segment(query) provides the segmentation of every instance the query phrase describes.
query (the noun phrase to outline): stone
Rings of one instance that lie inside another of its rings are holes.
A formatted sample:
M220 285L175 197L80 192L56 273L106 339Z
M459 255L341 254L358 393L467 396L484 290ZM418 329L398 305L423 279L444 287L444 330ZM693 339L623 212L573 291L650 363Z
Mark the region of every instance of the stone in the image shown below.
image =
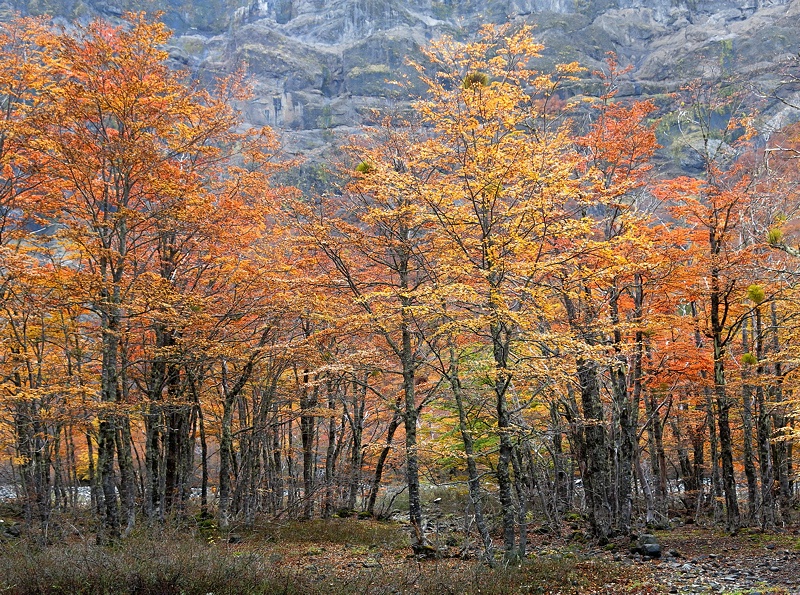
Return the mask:
M362 567L367 568L377 568L381 566L382 565L378 562L374 560L369 560L362 563Z
M434 558L438 557L439 551L434 546L427 544L412 544L412 550L415 556L421 559Z
M641 555L650 558L660 558L662 551L657 539L653 534L642 534L637 538L638 551Z
M642 555L652 558L661 558L661 545L657 544L643 544L640 548Z
M405 96L425 91L408 59L425 63L419 48L446 33L458 39L474 38L478 26L488 22L530 23L545 48L534 66L546 72L556 63L576 61L591 71L602 67L607 51L615 50L620 64L635 67L620 82L621 95L651 97L663 103L688 80L712 74L723 62L754 85L771 80L785 56L796 54L798 4L797 0L618 0L491 0L477 1L376 0L150 0L148 10L164 10L163 21L176 33L167 46L172 62L190 71L192 77L210 85L218 74L233 72L245 62L254 97L243 104L244 125L277 127L286 153L302 153L313 166L336 152L344 137L375 115L373 110L395 105L400 113L409 108ZM703 173L707 160L689 126L665 123L659 134L663 167L673 173ZM119 17L119 6L137 3L106 0L87 0L76 2L48 2L60 20L75 20L78 5L89 11L80 18L86 22L94 16ZM3 3L26 15L41 12L42 0L21 0ZM594 92L587 78L563 87L567 96ZM723 164L733 152L728 146L710 146ZM783 107L773 99L768 118L782 114ZM410 91L394 84L408 79Z

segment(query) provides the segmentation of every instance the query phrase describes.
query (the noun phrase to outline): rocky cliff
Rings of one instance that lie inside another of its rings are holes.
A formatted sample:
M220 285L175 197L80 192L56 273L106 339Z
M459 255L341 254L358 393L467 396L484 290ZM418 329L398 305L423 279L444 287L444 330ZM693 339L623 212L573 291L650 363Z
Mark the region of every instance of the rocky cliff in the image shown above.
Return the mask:
M268 124L280 129L290 150L314 153L329 145L336 132L358 125L372 108L403 100L402 92L395 82L414 73L405 63L429 40L445 33L468 39L481 23L510 21L533 24L546 47L543 64L575 60L590 68L599 65L608 51L615 51L622 63L634 66L623 91L632 95L657 95L676 90L683 81L722 68L738 72L751 80L768 85L780 62L799 51L800 0L249 0L22 0L2 5L3 11L46 12L68 19L86 18L96 13L112 19L131 9L164 10L164 20L176 31L170 49L172 59L198 77L207 79L246 63L257 97L243 107L251 124ZM777 121L786 116L777 105L771 108Z

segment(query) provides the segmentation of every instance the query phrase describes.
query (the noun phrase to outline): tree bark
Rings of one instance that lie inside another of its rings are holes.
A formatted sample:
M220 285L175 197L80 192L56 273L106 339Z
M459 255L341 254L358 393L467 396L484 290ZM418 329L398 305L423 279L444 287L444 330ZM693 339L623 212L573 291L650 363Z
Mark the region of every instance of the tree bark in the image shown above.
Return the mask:
M399 396L395 403L394 413L388 427L385 444L378 456L367 502L366 511L370 516L374 517L377 499L387 458L390 453L394 436L403 418L401 411L401 402Z
M750 374L748 369L749 363L745 362L742 369L742 408L744 468L748 486L748 521L752 522L756 520L760 506L760 495L758 489L752 441L753 441L753 386L748 382ZM742 353L750 353L747 319L742 326ZM758 334L758 330L754 329L754 334Z
M303 518L311 519L313 515L314 503L313 495L316 466L314 447L316 427L316 418L313 414L309 415L309 410L313 410L318 405L318 385L310 386L310 373L307 368L303 373L303 382L301 388L300 400L301 416L300 420L301 438L303 453L303 479L304 495Z
M584 455L586 463L583 481L589 512L589 519L593 532L601 543L608 541L612 534L612 516L610 491L610 474L606 436L602 403L600 397L600 388L597 363L591 360L579 359L577 363L577 369L581 395L581 403L585 420L584 435Z

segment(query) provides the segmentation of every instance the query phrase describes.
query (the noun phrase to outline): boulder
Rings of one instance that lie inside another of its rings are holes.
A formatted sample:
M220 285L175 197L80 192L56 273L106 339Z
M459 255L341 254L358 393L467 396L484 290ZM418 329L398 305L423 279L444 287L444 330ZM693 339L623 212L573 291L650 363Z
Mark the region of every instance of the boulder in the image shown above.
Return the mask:
M636 551L644 557L653 558L661 558L661 547L656 537L651 534L643 534L638 537L636 544L637 544Z

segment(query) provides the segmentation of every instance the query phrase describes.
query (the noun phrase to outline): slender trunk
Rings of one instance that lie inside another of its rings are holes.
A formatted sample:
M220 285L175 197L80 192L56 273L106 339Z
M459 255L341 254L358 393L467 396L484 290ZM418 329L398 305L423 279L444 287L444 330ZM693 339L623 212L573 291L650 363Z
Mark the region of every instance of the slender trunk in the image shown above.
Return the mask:
M132 453L132 440L130 428L130 422L127 415L117 415L116 445L118 454L118 462L120 470L120 493L125 521L124 535L126 536L134 529L136 516L135 497L135 474Z
M680 475L683 486L684 495L683 500L687 512L694 511L696 504L696 489L693 484L694 477L691 462L689 456L689 449L686 438L681 430L681 424L678 419L673 418L670 422L670 426L675 439L680 471Z
M705 398L706 422L709 432L711 467L711 500L714 520L718 521L721 516L720 499L723 493L721 476L719 464L719 446L716 420L714 414L712 391L708 382L708 375L706 370L700 370L701 377L704 382L703 390ZM699 348L704 348L704 342L699 327L697 307L695 302L691 302L692 315L695 321L695 345Z
M415 384L415 369L411 339L411 321L407 320L403 325L402 334L402 363L404 406L404 423L406 438L405 443L406 465L406 475L409 498L409 514L416 546L424 546L427 542L423 533L422 510L420 495L419 472L419 464L417 448L417 422L418 414L416 405ZM410 316L404 308L403 315L404 320Z
M366 511L370 516L375 516L375 507L385 465L387 459L392 447L394 435L402 420L401 407L400 399L398 398L395 404L395 412L391 420L387 430L386 441L378 457L376 464L367 504Z
M103 495L99 479L99 475L96 471L93 441L90 433L88 431L85 435L87 444L88 468L87 470L90 487L90 496L92 507L95 511L98 517L102 517L104 508Z
M335 491L334 486L334 481L335 461L334 457L336 446L336 421L334 413L336 404L334 391L332 382L328 380L326 385L328 412L328 438L326 451L325 468L325 481L326 489L324 509L323 514L324 518L329 518L333 512L335 507L334 496ZM377 488L374 487L375 483L373 481L373 490L370 495L370 500L367 510L374 515L375 498L377 497ZM392 421L399 423L398 416L396 413ZM383 463L379 457L380 469L382 473ZM376 476L378 472L378 467L376 467Z
M528 468L521 452L523 449L528 450L527 446L523 440L522 442L516 444L512 453L512 466L514 473L513 481L517 502L518 539L516 547L516 555L518 559L525 559L527 547L528 504L529 496L532 492L532 488L530 484L531 479Z
M645 522L648 526L656 522L656 505L655 498L652 487L644 474L641 462L641 450L637 449L634 460L634 469L645 498L646 511L645 516Z
M553 467L553 479L555 486L553 496L555 500L554 505L554 510L559 517L565 513L569 506L569 477L567 473L565 457L562 444L562 434L558 408L556 402L552 402L550 406L550 415L552 439Z
M733 462L733 443L729 417L731 404L727 395L724 362L724 349L720 340L715 335L714 340L714 395L716 408L722 475L722 483L725 497L726 511L726 529L731 532L735 532L740 526L740 519Z
M187 380L190 393L194 408L196 412L199 433L200 453L201 460L200 511L201 517L205 518L209 516L208 505L208 485L209 481L208 460L208 447L207 443L203 410L199 393L199 386L202 381L202 374L198 377L190 371L187 371Z
M647 427L650 463L655 485L654 484L655 509L657 514L663 517L666 511L667 505L666 467L663 443L663 427L656 391L651 389L645 397L645 412L647 416Z
M286 421L286 441L287 447L285 456L287 476L288 506L293 509L295 507L297 498L297 487L298 483L295 471L294 446L294 434L293 423L294 415L292 412L292 402L287 404L288 418Z
M790 510L792 493L790 477L791 473L791 443L782 440L774 442L773 447L774 456L772 457L774 473L773 481L777 483L780 505L783 510ZM775 403L772 415L772 430L777 435L781 435L787 427L787 420L782 383L783 379L783 364L777 358L772 368L774 379L769 388L770 402ZM770 349L773 354L779 354L781 349L778 331L777 305L773 300L770 305Z
M114 463L116 429L113 416L101 415L98 436L98 464L97 469L100 479L100 486L103 494L104 510L104 520L105 531L98 532L98 541L102 543L105 539L103 533L107 532L112 539L119 536L119 512L115 482Z
M692 435L692 449L693 453L692 466L692 490L696 493L698 500L701 499L704 482L706 476L705 461L705 431L707 423L705 417L698 427L694 427ZM698 404L696 408L703 409L702 404Z
M351 465L348 489L347 508L351 511L356 509L357 499L361 484L363 457L363 433L364 411L368 378L366 373L362 383L353 382L353 394L352 411L349 418L351 426L351 442L350 461Z
M415 381L416 373L415 350L412 343L414 321L411 310L414 301L408 295L411 283L410 254L404 250L397 253L400 263L398 269L401 293L401 341L399 354L402 371L402 390L404 397L404 410L406 473L409 501L409 515L414 537L414 544L417 548L426 546L427 542L423 530L419 475L419 460L417 448L417 429L418 411L416 401Z
M160 442L161 434L160 429L161 409L160 405L151 401L147 406L147 412L144 417L145 425L145 483L144 514L149 518L160 516L163 510L161 503L160 484Z
M309 415L308 411L317 407L319 387L315 382L313 387L309 386L310 378L310 372L306 369L303 373L303 385L301 389L300 401L301 415L300 421L303 456L303 481L304 495L303 518L311 519L313 515L313 505L314 479L316 468L314 448L316 424L316 418L313 414Z
M449 349L450 357L449 378L451 390L456 402L459 420L459 429L464 447L466 459L468 476L468 490L477 528L483 544L485 560L490 566L494 566L494 550L489 529L486 522L483 510L483 496L480 484L480 478L474 452L474 443L468 421L463 399L463 394L458 365L458 358L452 344Z
M711 464L711 498L713 514L713 518L717 521L721 519L722 511L720 501L723 494L723 489L721 473L719 462L719 443L716 425L716 419L714 415L714 407L712 397L712 392L708 386L704 390L706 401L706 413L707 425L709 429L709 440Z
M627 440L632 450L631 455L633 468L639 479L646 502L646 523L650 524L655 521L655 499L650 485L644 476L641 466L641 449L638 438L639 408L642 401L644 376L643 369L645 350L643 323L644 313L644 290L642 274L636 273L634 277L634 285L632 289L634 322L638 325L635 331L635 337L632 367L632 387L630 407L630 418L628 425L630 434ZM631 514L632 512L632 488L631 491Z
M276 512L282 510L284 503L284 490L282 455L281 450L279 408L277 401L271 405L273 411L272 436L272 466L275 478L273 490L274 498L274 505Z
M760 307L756 304L754 333L755 345L755 355L757 362L757 376L759 381L756 387L757 425L757 435L758 452L761 480L761 527L767 530L772 530L776 527L775 503L773 491L773 477L774 473L770 440L772 432L771 423L771 417L765 398L764 380L766 373L766 368L763 362L765 355L765 349L763 337L763 325Z
M231 489L231 473L233 450L232 424L233 410L233 399L227 397L223 399L223 409L221 423L220 444L219 455L220 459L219 478L219 508L218 515L221 527L227 528L229 520L229 512Z
M752 522L756 520L760 504L753 450L753 387L749 382L749 363L745 362L742 371L742 401L743 445L744 467L748 488L748 521ZM750 353L750 344L747 320L742 324L742 353ZM754 334L759 332L756 327Z
M114 466L115 449L117 428L116 423L116 414L111 411L104 410L99 413L98 454L98 464L97 471L100 477L100 483L104 498L104 531L98 532L98 541L102 542L106 537L102 534L107 532L109 537L113 539L119 536L119 528L120 524ZM102 316L103 337L102 341L103 345L101 379L101 399L104 404L116 405L117 401L118 367L120 319L118 308L109 305ZM109 300L114 299L108 296Z
M722 477L726 506L726 529L734 533L740 526L740 515L736 490L735 472L733 462L733 443L729 417L731 402L727 394L725 367L726 346L723 337L725 321L727 314L727 303L724 298L721 286L721 272L714 263L710 272L711 285L710 298L710 322L713 345L713 370L714 392L722 469ZM711 230L710 237L712 258L717 258L721 251L721 243L716 234L716 230Z
M508 369L509 332L503 320L491 322L490 331L492 339L495 369L494 388L499 438L499 452L496 470L503 527L504 556L507 562L516 560L520 554L516 550L516 528L518 513L514 503L511 469L513 450L511 419L507 399L507 392L511 384L511 375ZM495 303L496 297L491 300L494 310L499 309L499 304Z

